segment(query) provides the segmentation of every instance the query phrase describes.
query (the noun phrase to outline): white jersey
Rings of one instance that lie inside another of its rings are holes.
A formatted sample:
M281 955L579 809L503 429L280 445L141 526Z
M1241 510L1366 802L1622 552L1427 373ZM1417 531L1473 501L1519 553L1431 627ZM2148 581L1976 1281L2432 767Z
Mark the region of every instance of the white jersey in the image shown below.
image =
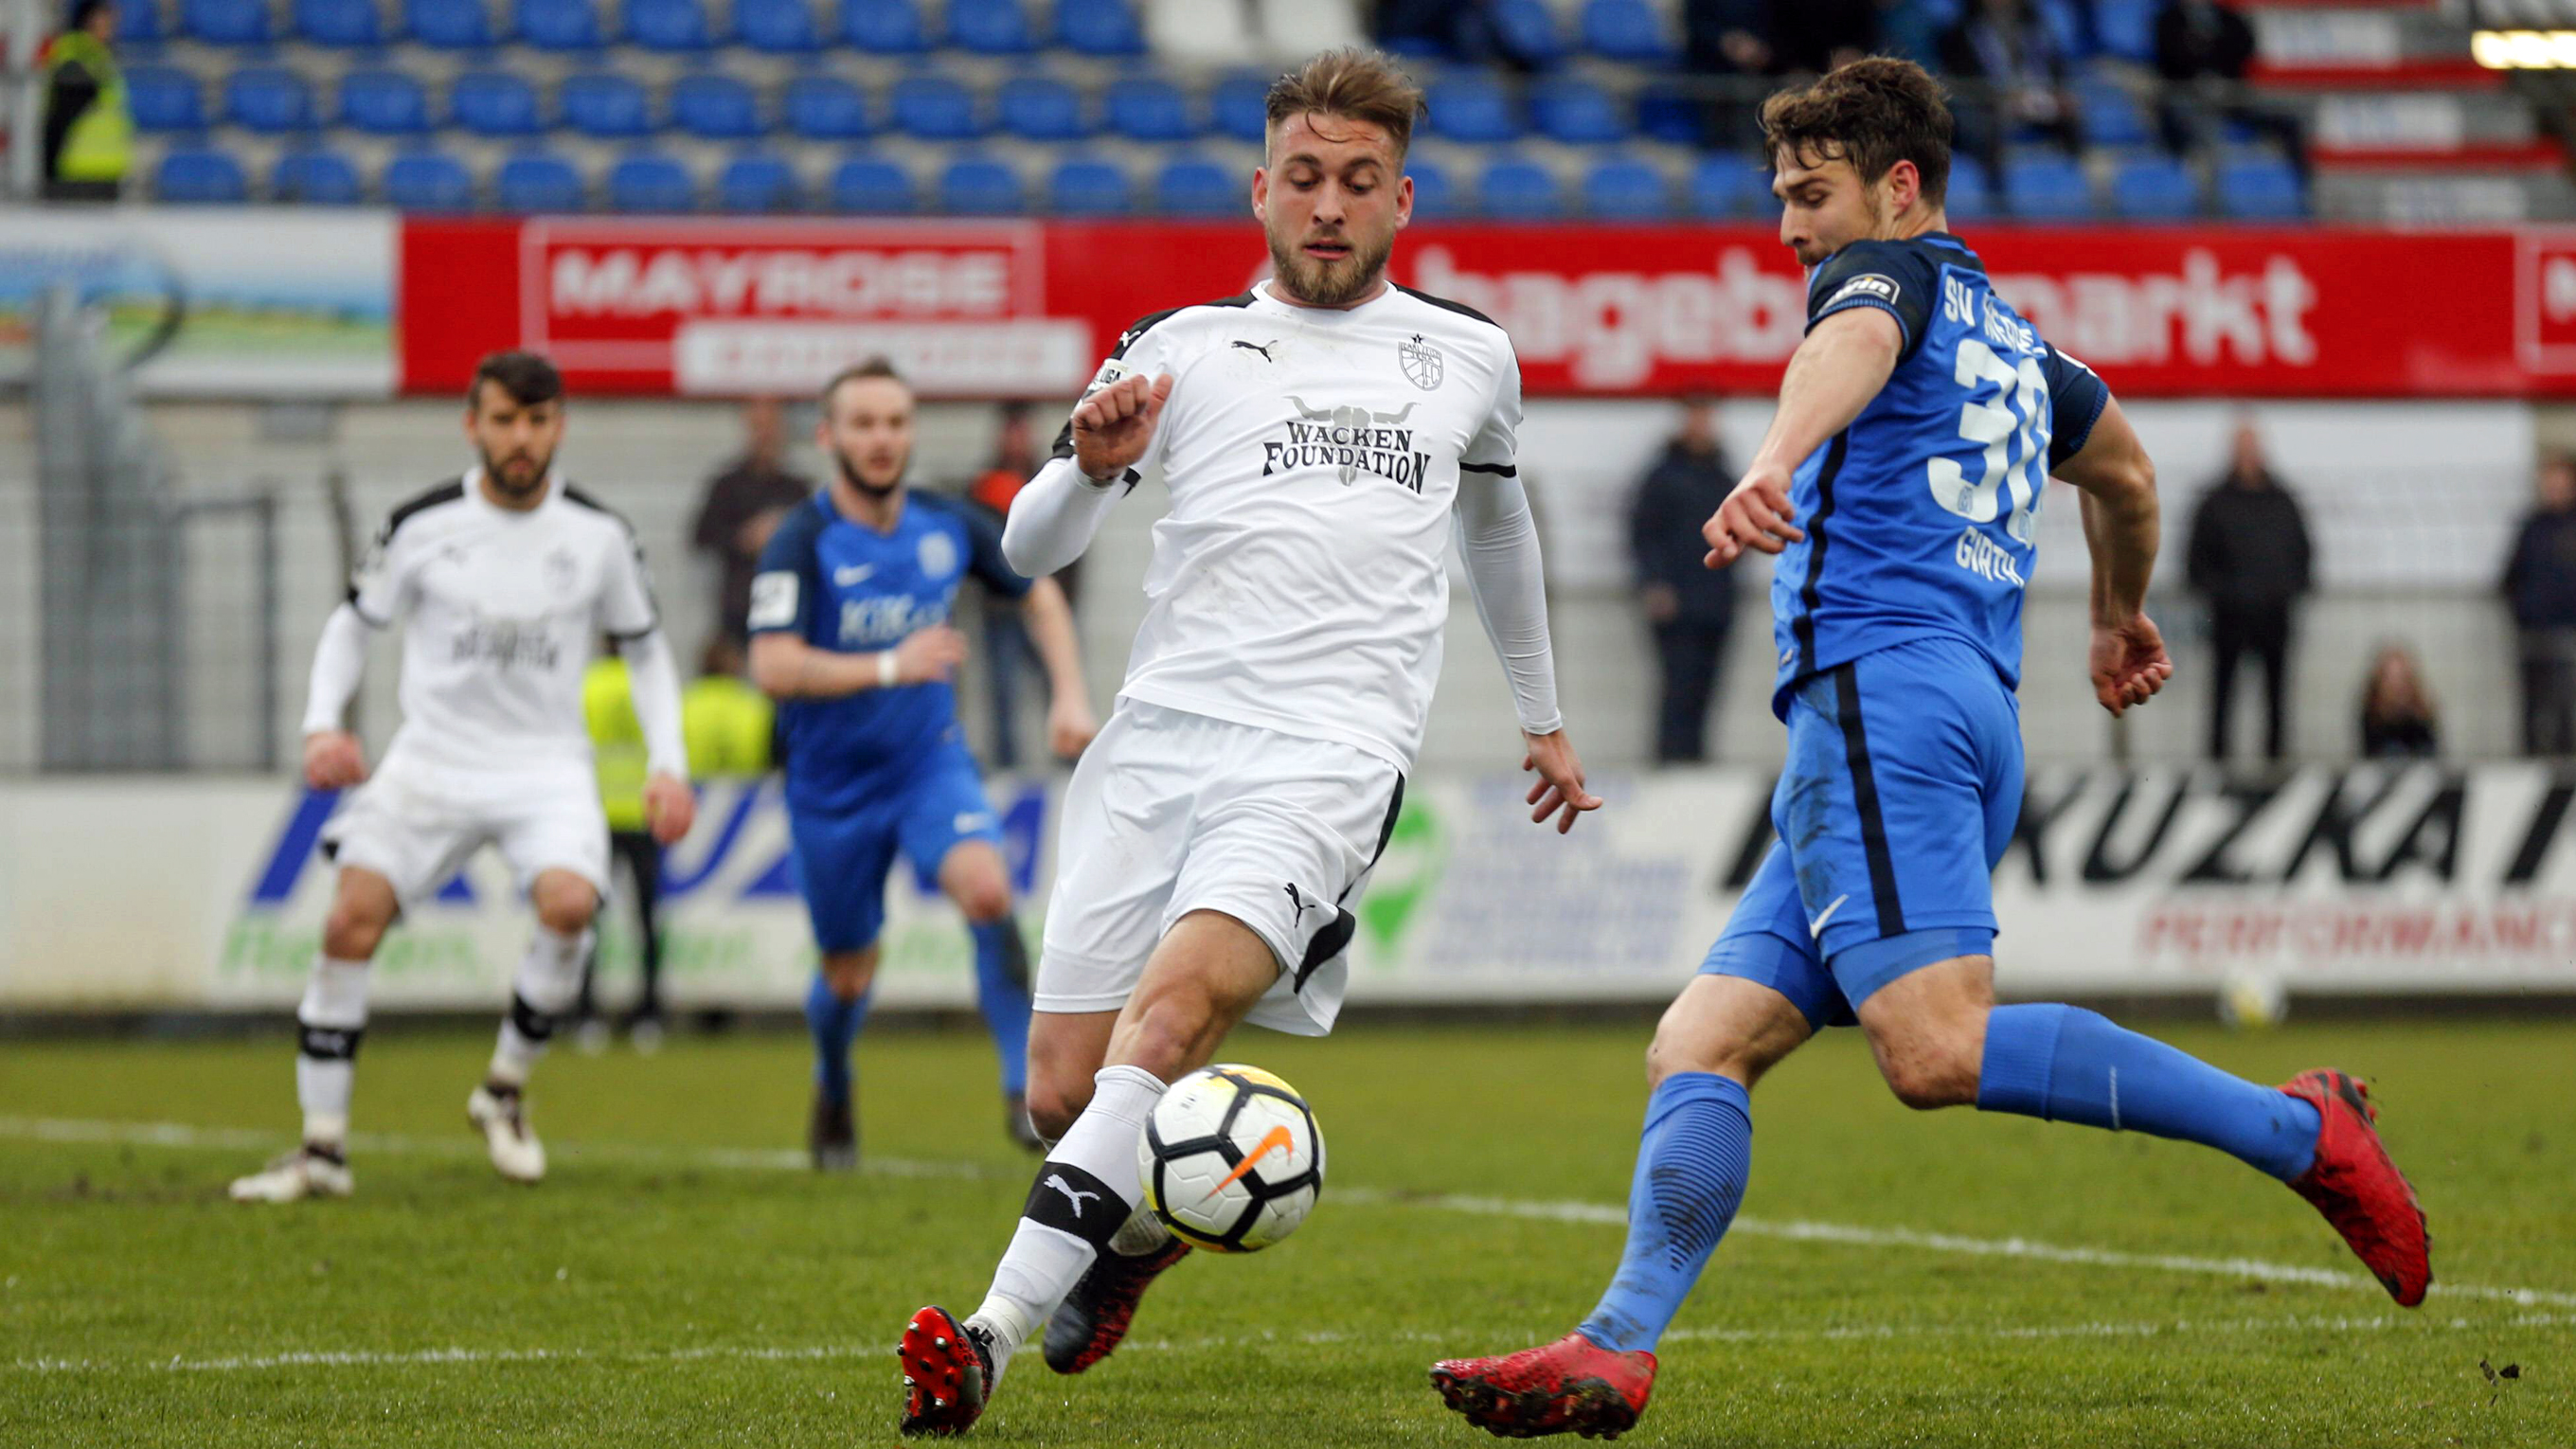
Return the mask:
M1132 326L1092 383L1093 390L1130 375L1176 378L1143 464L1160 463L1170 494L1143 585L1150 604L1131 653L1122 697L1365 750L1408 771L1419 749L1440 667L1449 593L1445 559L1462 470L1511 477L1521 408L1519 365L1504 330L1472 309L1397 287L1348 311L1305 308L1277 300L1266 281L1242 296L1151 315Z
M482 496L479 467L394 509L350 587L349 603L368 624L381 629L403 619L403 643L399 693L403 722L388 751L485 770L587 759L590 748L580 686L599 638L638 639L657 628L656 611L640 550L625 520L554 476L544 502L525 512L503 509Z

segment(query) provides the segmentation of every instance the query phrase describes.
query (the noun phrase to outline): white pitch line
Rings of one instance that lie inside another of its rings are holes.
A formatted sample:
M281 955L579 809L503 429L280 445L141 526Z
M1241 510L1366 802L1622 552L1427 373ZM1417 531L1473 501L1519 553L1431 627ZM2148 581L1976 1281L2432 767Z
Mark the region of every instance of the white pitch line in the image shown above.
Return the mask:
M2056 1244L2016 1237L1992 1239L1893 1227L1738 1216L1730 1233L1858 1247L1893 1248L2131 1270L2207 1275L2375 1293L2386 1291L2374 1279L2359 1273L2240 1257L2214 1258ZM0 1138L252 1151L277 1148L285 1140L276 1134L163 1123L0 1117ZM1622 1227L1627 1221L1625 1205L1574 1200L1525 1200L1466 1195L1404 1193L1364 1187L1335 1186L1330 1193L1335 1202ZM552 1151L566 1159L756 1171L805 1171L806 1154L790 1150L666 1148L612 1144L554 1144ZM2576 1308L2576 1291L2437 1282L2429 1289L2433 1295L2510 1303L2518 1306ZM350 1139L353 1151L480 1157L481 1147L468 1141L360 1133ZM997 1170L975 1163L868 1157L861 1171L898 1177L971 1178L995 1176Z

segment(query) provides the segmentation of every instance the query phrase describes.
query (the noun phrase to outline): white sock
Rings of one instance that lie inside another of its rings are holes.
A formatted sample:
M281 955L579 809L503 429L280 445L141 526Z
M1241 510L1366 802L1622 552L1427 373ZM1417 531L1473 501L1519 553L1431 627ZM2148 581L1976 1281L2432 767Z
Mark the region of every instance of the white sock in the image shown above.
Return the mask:
M1144 1256L1158 1251L1173 1238L1172 1233L1153 1212L1141 1202L1113 1237L1109 1245L1110 1251L1128 1257Z
M516 972L510 1012L501 1025L488 1072L491 1081L515 1087L523 1085L554 1034L556 1020L577 1000L582 967L596 933L589 931L568 935L539 925Z
M347 1135L353 1091L354 1060L366 1026L367 961L317 957L298 1011L299 1049L296 1071L298 1101L304 1117L303 1137L306 1142L342 1147Z
M1095 1096L1039 1169L1014 1237L997 1270L989 1294L972 1318L992 1332L995 1379L1010 1356L1051 1314L1133 1213L1141 1194L1136 1145L1146 1119L1167 1085L1142 1068L1122 1065L1103 1068L1095 1077Z

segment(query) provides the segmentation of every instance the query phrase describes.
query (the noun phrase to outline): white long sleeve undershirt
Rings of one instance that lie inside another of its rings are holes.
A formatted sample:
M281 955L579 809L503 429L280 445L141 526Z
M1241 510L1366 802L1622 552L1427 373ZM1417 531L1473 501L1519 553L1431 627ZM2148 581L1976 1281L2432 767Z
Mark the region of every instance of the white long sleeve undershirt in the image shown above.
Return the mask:
M1078 559L1095 536L1112 504L1128 490L1124 484L1095 485L1083 477L1074 459L1068 457L1050 460L1014 498L1005 525L1002 546L1006 561L1023 576L1034 579L1052 575Z
M647 744L647 771L685 781L689 778L683 722L681 688L676 662L665 633L657 628L641 637L624 642L620 651L627 664L632 704Z
M1482 623L1508 675L1521 728L1532 735L1552 734L1564 728L1555 686L1539 538L1525 492L1517 478L1472 474L1461 480L1456 511L1459 540L1472 595Z
M344 602L327 617L316 647L309 677L307 707L302 728L305 735L343 729L347 708L361 681L372 629L353 605Z

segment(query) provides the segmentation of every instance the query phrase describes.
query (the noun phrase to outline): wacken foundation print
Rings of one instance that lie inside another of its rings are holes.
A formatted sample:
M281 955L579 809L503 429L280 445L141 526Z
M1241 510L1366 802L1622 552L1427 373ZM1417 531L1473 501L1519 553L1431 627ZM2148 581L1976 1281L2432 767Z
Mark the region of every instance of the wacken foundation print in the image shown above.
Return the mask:
M1416 407L1411 402L1393 413L1381 413L1352 405L1316 407L1291 394L1288 399L1301 416L1284 422L1285 437L1264 442L1263 476L1310 467L1334 467L1340 483L1349 487L1364 473L1382 477L1419 495L1423 492L1431 455L1414 449L1415 430L1402 426Z

